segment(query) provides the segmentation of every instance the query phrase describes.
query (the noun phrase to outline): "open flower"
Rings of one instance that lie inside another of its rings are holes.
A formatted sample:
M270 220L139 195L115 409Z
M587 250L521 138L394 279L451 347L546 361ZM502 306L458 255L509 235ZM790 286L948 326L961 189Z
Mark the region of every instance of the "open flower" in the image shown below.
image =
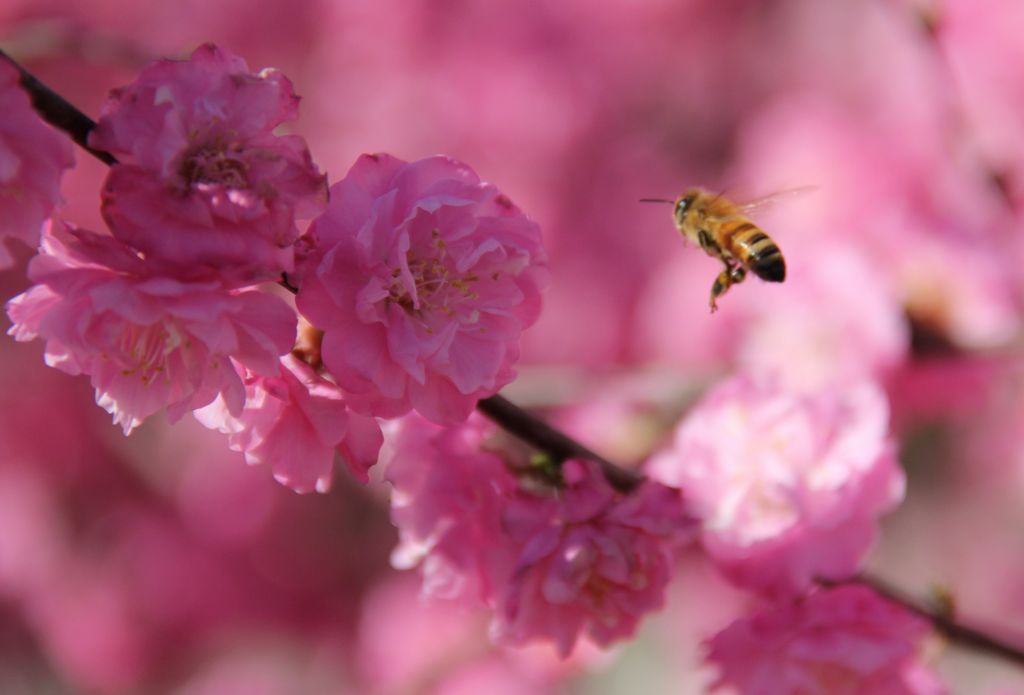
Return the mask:
M426 595L487 605L494 611L491 635L501 642L517 644L538 640L552 642L564 657L569 654L582 634L603 646L632 635L643 616L660 608L672 570L673 551L692 538L694 526L678 490L648 481L627 495L611 488L596 464L574 460L563 463L563 483L520 480L516 473L526 473L525 462L511 464L495 453L480 448L493 428L476 415L461 426L442 428L411 414L397 423L387 464L387 477L393 483L392 519L399 528L401 543L392 558L396 567L407 568L421 564Z
M223 398L195 412L197 419L208 427L229 434L230 449L244 452L247 463L270 465L276 480L298 492L328 491L332 480L335 457L339 455L353 474L364 483L367 479L367 471L376 462L382 439L381 429L374 418L349 412L339 387L319 376L308 364L293 355L282 357L279 376L267 377L243 368L242 374L246 387L246 402L241 414L234 417Z
M513 561L513 554L503 534L500 511L516 490L517 482L497 453L481 449L484 441L493 434L494 426L475 413L459 427L442 427L428 422L417 415L411 414L393 423L383 459L387 480L392 484L391 517L399 532L399 544L392 554L392 565L401 570L419 566L423 577L423 593L427 596L449 600L464 600L473 605L489 604L494 598L495 577L507 575Z
M386 155L364 155L331 191L330 207L310 228L310 253L302 265L298 307L310 322L325 331L322 359L339 385L350 394L353 407L384 418L402 414L413 408L435 423L452 424L464 420L477 400L494 394L513 378L520 332L534 322L540 309L540 289L547 275L539 228L493 186L482 182L468 166L442 156L407 163Z
M302 137L272 133L279 124L296 117L298 101L286 77L271 68L254 75L242 59L212 45L199 46L188 61L161 60L145 68L134 83L113 91L104 106L97 126L90 136L91 146L116 154L123 162L112 167L104 186L102 212L115 237L148 255L189 268L199 266L237 275L242 283L268 278L293 268L293 244L300 235L294 219L318 214L326 200L326 180L313 163Z
M27 94L20 88L18 71L6 61L0 59L0 137L0 269L10 267L12 260L3 242L8 238L19 239L33 247L37 245L43 223L60 199L59 189L61 176L64 170L71 167L74 161L69 140L43 123L31 106Z
M37 284L8 303L7 312L14 325L9 331L19 342L41 337L46 341L46 364L72 374L90 374L99 405L111 413L127 434L149 416L165 406L172 421L222 395L231 413L241 413L245 395L244 387L229 358L265 375L278 374L278 356L292 348L295 335L295 314L281 299L258 291L228 290L215 281L190 283L150 274L152 267L115 239L54 224L45 230L40 254L30 263L29 276Z
M841 579L855 572L877 534L877 518L901 502L905 481L888 434L888 409L884 394L870 382L808 394L785 390L775 384L737 377L716 388L681 422L671 448L650 460L649 471L654 478L685 489L695 513L702 519L702 543L719 568L736 583L772 596L799 594L817 577Z
M739 695L939 695L944 691L918 658L922 642L931 630L929 624L919 617L881 598L868 588L860 586L846 586L816 592L797 602L777 605L749 617L737 620L709 640L708 660L719 666L720 676L713 688L732 686Z
M571 460L562 465L566 487L555 496L544 497L522 494L510 501L503 514L503 524L519 556L499 603L493 630L500 640L516 644L538 639L552 640L563 657L571 652L580 633L585 633L602 647L633 635L642 616L662 608L665 589L672 575L672 552L691 538L694 522L686 513L679 491L648 481L626 496L612 489L595 463Z

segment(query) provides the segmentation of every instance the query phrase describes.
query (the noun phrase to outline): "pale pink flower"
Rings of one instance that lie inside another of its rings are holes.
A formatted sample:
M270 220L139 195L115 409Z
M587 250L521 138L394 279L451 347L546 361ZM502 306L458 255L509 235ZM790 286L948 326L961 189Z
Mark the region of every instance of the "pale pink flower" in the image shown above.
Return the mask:
M709 640L708 660L719 667L720 674L712 689L732 686L739 695L936 695L941 692L934 678L919 673L923 667L918 658L922 642L931 629L927 622L902 608L884 600L864 586L847 586L816 592L794 603L782 603L745 618L740 618Z
M350 394L353 406L367 413L391 418L414 408L428 419L444 425L464 421L477 400L494 394L513 378L520 333L536 320L540 307L539 291L547 276L539 228L493 186L483 182L465 165L440 155L408 164L387 155L364 155L332 190L329 210L311 225L309 259L303 264L297 303L304 316L324 331L323 360L338 384Z
M0 122L0 269L11 267L12 259L3 242L9 238L16 238L33 247L37 245L43 223L60 200L60 181L63 171L74 165L70 141L47 126L32 109L27 94L20 88L18 71L6 61L0 58L0 113L4 114Z
M702 400L679 425L670 449L653 457L647 470L657 479L685 490L694 513L702 519L702 543L715 563L736 584L774 596L802 592L815 577L840 579L853 574L877 534L877 518L901 502L905 481L888 434L888 407L883 392L869 382L810 394L787 391L768 381L759 382L740 376L723 383Z
M89 144L114 154L123 162L112 167L103 190L103 215L115 236L145 254L186 267L209 267L221 273L237 274L241 281L265 279L293 268L293 244L300 235L294 218L315 216L326 201L326 177L315 167L302 137L272 133L280 123L296 118L298 101L287 78L271 68L254 75L242 59L210 44L199 47L188 61L161 60L145 68L135 82L111 92Z
M339 455L356 478L366 483L369 468L375 464L383 438L375 418L350 412L339 387L323 378L310 366L292 354L281 358L280 375L265 377L245 368L240 369L246 388L246 405L239 416L232 415L223 397L195 412L196 418L206 426L228 434L230 448L244 453L248 463L270 465L276 480L298 492L327 492L332 482L335 456Z
M278 374L278 356L292 348L295 335L295 313L279 298L256 291L227 290L215 281L187 283L167 277L149 275L150 265L113 238L54 224L45 229L40 254L30 264L29 276L37 284L8 303L6 311L14 324L8 332L21 342L40 337L46 341L45 362L70 374L90 374L98 404L111 413L127 434L149 416L165 406L172 421L222 395L232 413L242 411L245 389L229 357L262 374Z
M550 496L521 494L509 502L501 515L506 532L518 551L517 562L498 603L493 631L500 640L514 644L540 639L553 641L562 656L568 656L582 632L602 646L633 636L641 617L662 607L666 587L672 575L672 551L688 540L695 523L686 513L679 491L649 481L625 496L612 489L595 463L571 460L562 465L565 488Z

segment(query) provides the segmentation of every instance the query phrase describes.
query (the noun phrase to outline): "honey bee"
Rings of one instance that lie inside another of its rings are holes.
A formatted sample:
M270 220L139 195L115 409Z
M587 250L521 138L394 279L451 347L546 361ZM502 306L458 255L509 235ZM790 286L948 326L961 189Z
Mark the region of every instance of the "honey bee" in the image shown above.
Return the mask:
M717 300L733 285L742 282L749 271L768 282L781 282L785 279L786 269L784 258L776 243L761 229L746 217L744 213L775 198L778 194L744 204L737 204L720 195L713 194L701 188L691 188L674 201L663 199L643 199L643 202L673 202L673 219L678 230L688 239L699 245L707 254L720 260L725 266L713 283L710 295L710 308L713 313L717 310Z

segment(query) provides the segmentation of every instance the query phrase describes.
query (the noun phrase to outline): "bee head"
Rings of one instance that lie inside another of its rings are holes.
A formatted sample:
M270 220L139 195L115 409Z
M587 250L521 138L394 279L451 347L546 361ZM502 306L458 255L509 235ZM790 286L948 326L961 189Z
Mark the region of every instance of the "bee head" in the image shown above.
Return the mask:
M675 202L673 214L676 225L681 228L684 224L688 213L697 196L697 191L688 191Z

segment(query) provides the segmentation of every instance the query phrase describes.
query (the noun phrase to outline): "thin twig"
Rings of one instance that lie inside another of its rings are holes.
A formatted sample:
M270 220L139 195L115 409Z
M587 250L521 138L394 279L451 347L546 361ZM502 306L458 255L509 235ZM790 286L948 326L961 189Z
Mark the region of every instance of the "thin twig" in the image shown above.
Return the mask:
M599 464L607 481L614 487L623 492L628 492L637 487L645 479L640 473L614 464L540 419L532 415L500 395L495 395L477 402L477 409L504 429L528 443L552 456L559 462L572 457L589 459Z
M96 123L64 98L45 85L2 50L0 50L0 58L5 59L19 71L21 84L30 97L33 107L41 117L55 127L65 132L82 148L107 165L117 164L117 159L110 153L90 147L88 143L88 135L96 127Z

